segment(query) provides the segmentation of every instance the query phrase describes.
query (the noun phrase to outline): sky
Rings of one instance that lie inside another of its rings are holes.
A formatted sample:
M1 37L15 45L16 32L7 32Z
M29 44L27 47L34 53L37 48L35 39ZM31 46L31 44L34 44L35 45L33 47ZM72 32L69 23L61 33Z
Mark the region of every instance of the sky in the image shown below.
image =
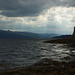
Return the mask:
M73 33L73 29L75 25L75 0L0 0L0 29L3 30L19 31L33 32L36 33L50 33L65 34L71 34Z

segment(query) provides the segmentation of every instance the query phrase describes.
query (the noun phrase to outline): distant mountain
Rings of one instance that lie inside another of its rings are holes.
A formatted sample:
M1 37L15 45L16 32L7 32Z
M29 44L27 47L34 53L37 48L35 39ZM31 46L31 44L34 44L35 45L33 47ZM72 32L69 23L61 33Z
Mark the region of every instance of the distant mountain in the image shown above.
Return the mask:
M19 34L15 32L10 31L6 31L0 30L0 38L20 38L31 39L35 39L33 37L29 36L25 35L27 36L20 34Z
M45 34L47 33L43 34L40 34L28 32L21 32L13 31L15 32L11 31L8 31L0 30L0 38L17 38L30 39L50 39L52 37L59 36L59 34L55 34L51 33L52 34Z
M56 36L61 36L59 34L49 33L51 34L45 33L41 34L29 32L15 32L22 35L23 35L27 36L25 35L31 36L35 38L42 39L49 39Z
M41 34L41 36L45 39L49 39L56 36L60 36L60 34L48 33L44 33L46 34Z

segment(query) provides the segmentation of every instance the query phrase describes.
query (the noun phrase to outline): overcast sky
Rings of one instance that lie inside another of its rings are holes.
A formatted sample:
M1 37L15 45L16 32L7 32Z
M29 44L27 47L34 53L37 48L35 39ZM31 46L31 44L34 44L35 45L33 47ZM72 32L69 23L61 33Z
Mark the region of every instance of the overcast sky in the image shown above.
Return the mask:
M0 29L8 30L19 31L24 31L38 33L50 33L65 34L72 34L73 30L73 28L75 25L75 0L0 0Z

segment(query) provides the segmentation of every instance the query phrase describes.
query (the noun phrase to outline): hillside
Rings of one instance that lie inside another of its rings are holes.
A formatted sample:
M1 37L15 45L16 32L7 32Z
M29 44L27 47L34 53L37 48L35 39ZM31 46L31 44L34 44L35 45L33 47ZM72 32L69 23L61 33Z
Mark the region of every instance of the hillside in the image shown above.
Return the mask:
M56 36L61 36L59 34L49 33L44 33L42 34L29 32L15 32L22 35L26 35L31 36L38 39L49 39Z
M47 33L43 34L40 34L28 32L21 32L13 31L15 32L11 31L8 31L0 30L0 38L17 38L30 39L50 39L51 37L60 36L57 34L51 34L53 33L49 34L45 34Z
M35 39L33 37L29 36L25 35L27 36L20 34L10 31L6 31L0 30L0 38L20 38L31 39Z

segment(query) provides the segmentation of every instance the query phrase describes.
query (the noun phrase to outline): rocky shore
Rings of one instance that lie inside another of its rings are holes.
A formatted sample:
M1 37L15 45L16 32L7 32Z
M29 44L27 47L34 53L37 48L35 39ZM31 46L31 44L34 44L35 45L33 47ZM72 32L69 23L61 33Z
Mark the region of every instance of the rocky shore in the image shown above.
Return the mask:
M63 39L56 39L45 41L45 43L55 43L68 44L70 46L75 47L75 38L65 38Z
M39 62L34 64L35 65L29 66L29 67L24 69L24 68L19 70L13 69L14 70L9 70L5 72L0 72L0 75L75 75L75 60L70 62L63 62L53 61L49 59L45 59Z

